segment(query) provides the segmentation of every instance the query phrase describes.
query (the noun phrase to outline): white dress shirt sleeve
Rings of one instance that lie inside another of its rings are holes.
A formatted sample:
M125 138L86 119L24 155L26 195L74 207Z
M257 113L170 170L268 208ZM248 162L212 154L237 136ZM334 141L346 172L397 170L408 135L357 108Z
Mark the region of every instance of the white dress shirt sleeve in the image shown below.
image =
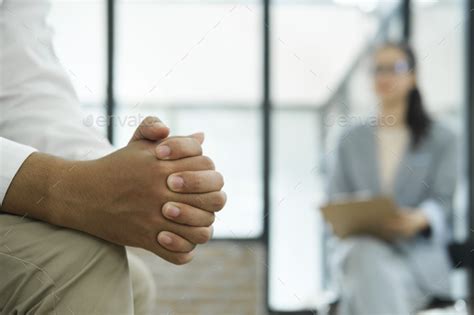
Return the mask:
M0 145L1 162L0 167L1 176L0 199L1 203L12 178L28 155L35 150L70 159L83 160L101 157L111 152L113 148L99 132L83 123L84 115L80 109L79 103L70 81L53 50L52 41L52 30L48 27L46 20L49 9L48 0L3 0L0 4ZM78 47L79 50L87 47Z
M13 141L32 146L40 151L71 159L88 159L102 156L112 151L112 147L97 130L87 126L83 123L85 116L81 111L79 102L71 83L60 62L53 51L52 40L52 32L46 21L50 6L47 0L4 0L0 10L0 39L2 48L0 52L0 108L1 112L0 123L0 135ZM77 46L78 50L87 48Z
M2 204L7 191L15 175L22 164L30 154L36 151L35 149L29 146L23 145L0 137L0 205Z

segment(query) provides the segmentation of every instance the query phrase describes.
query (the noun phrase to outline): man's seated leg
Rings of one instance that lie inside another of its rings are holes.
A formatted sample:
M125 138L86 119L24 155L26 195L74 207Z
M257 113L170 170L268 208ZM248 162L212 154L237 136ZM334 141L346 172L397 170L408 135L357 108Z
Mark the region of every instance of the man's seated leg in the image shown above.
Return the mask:
M151 271L141 259L129 249L127 251L133 295L134 311L134 315L145 315L156 314L154 310L156 302L156 286Z
M133 314L133 300L130 275L126 252L124 246L118 246L81 232L54 226L38 221L7 214L0 214L0 313L9 314L13 313L22 314L28 313L47 314Z

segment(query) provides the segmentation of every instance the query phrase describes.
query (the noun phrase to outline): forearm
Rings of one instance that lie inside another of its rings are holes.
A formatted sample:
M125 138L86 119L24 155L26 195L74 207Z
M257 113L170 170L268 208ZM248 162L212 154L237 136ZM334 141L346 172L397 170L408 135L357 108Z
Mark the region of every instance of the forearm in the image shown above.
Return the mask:
M72 196L71 185L78 185L77 181L70 176L78 166L78 162L69 161L49 155L41 153L32 153L24 162L12 181L4 199L1 210L5 212L22 216L25 215L46 222L56 225L67 226L72 225L74 211L67 211L71 210L64 201L73 199Z

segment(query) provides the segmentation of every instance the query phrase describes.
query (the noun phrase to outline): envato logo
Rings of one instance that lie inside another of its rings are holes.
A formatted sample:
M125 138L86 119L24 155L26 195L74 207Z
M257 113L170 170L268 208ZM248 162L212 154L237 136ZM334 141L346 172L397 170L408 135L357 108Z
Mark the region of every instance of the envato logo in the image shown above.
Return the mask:
M100 127L98 128L107 127L112 121L116 125L120 127L138 127L143 121L147 117L141 114L135 115L110 115L110 119L105 115L93 116L95 115L89 115L83 119L83 124L87 127Z
M330 114L324 119L324 123L326 127L331 127L336 126L344 128L345 127L357 125L367 125L373 127L379 125L390 126L394 126L397 122L396 116L392 115L382 116L384 117L374 116L364 117L357 115L350 115Z

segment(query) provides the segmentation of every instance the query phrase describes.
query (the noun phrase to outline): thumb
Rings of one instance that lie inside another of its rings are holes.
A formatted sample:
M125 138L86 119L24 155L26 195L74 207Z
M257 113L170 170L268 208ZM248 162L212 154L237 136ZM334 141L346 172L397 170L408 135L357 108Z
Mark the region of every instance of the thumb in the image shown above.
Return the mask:
M158 141L164 139L168 137L170 132L169 128L158 118L153 116L148 116L143 120L135 131L129 143L134 141L143 140Z

